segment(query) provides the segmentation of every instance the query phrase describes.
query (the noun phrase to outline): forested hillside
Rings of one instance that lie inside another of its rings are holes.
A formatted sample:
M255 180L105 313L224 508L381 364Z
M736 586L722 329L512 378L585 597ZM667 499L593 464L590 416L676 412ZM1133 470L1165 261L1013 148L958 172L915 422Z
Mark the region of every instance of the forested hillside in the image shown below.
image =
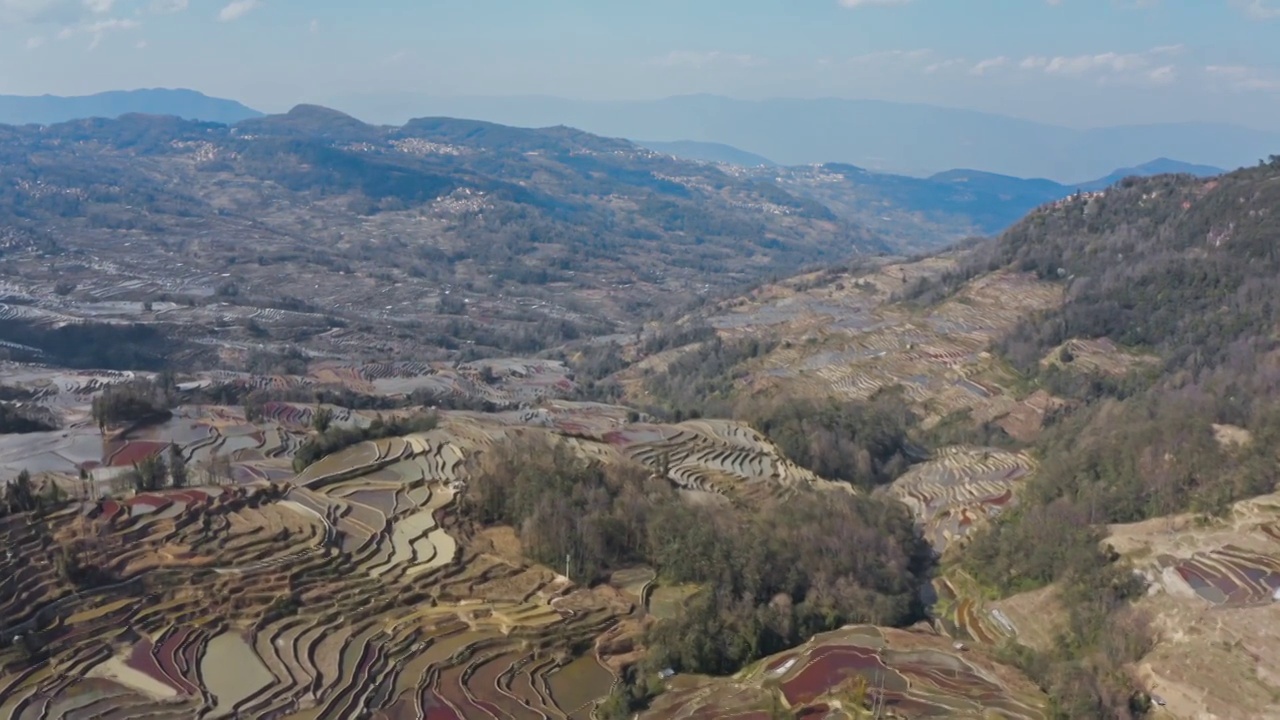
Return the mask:
M81 120L48 126L0 126L0 161L7 170L0 184L0 273L28 303L40 296L42 309L0 312L18 357L49 356L80 367L157 368L160 361L207 368L220 362L202 348L188 342L208 318L148 326L168 342L132 342L109 354L96 342L70 352L61 336L83 336L63 318L77 302L112 300L237 316L243 327L218 319L219 331L280 356L301 346L340 357L362 347L374 358L402 354L415 360L537 352L571 339L632 330L637 320L807 266L892 250L882 239L815 202L777 187L568 128L526 129L444 118L419 119L398 128L373 126L330 109L303 105L286 114L249 119L232 126L146 115ZM272 338L269 325L284 317L295 327ZM360 341L335 343L334 330L360 333ZM60 328L56 336L34 319L41 317Z
M999 593L1026 591L1058 580L1071 615L1069 630L1074 643L1033 668L1074 713L1124 715L1133 688L1120 665L1140 658L1154 639L1146 623L1124 608L1144 588L1118 568L1101 544L1107 524L1128 523L1190 510L1212 516L1225 513L1233 502L1277 489L1276 441L1280 438L1280 283L1280 157L1265 164L1210 180L1173 176L1127 181L1107 191L1080 195L1037 212L984 248L957 274L912 288L917 299L951 292L969 278L1004 267L1028 272L1065 287L1062 305L1027 317L998 344L998 350L1028 381L1070 400L1074 409L1059 415L1035 446L1041 469L1024 490L1023 504L986 530L977 533L958 560L968 572ZM1108 340L1120 348L1159 359L1121 374L1077 366L1069 341ZM1079 680L1084 671L1092 672L1092 690Z
M794 459L826 477L841 479L905 502L941 557L931 618L953 636L996 648L1052 696L1057 718L1136 717L1148 712L1159 689L1138 668L1183 666L1186 659L1167 638L1181 616L1147 597L1159 588L1160 571L1189 561L1162 554L1145 560L1111 550L1115 525L1188 513L1231 543L1235 504L1276 490L1280 410L1280 256L1280 157L1266 163L1210 180L1187 175L1132 178L1104 191L1085 193L1039 208L1005 234L946 254L893 265L872 264L794 278L708 309L667 333L671 343L650 342L640 361L599 384L658 414L731 416L766 433ZM1267 578L1275 551L1254 543L1246 556L1251 577ZM1260 712L1262 704L1234 705L1242 712Z

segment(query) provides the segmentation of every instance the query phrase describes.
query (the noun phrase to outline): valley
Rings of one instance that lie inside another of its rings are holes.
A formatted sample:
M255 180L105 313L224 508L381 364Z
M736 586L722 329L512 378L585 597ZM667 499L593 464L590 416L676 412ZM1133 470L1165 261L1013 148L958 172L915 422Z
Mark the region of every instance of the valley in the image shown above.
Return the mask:
M437 118L378 128L320 107L224 125L139 116L0 130L0 152L16 173L0 190L1 472L0 716L19 718L614 718L1263 716L1276 711L1265 627L1280 583L1274 442L1279 431L1273 207L1280 207L1278 161L1216 178L1161 174L1045 203L998 237L906 258L903 244L788 182L773 184L560 127L537 131Z

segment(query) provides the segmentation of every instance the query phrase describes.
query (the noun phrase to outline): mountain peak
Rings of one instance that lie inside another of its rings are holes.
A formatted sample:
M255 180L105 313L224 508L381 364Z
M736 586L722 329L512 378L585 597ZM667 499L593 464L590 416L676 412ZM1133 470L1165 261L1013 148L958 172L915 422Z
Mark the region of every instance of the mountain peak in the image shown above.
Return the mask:
M114 118L133 113L150 115L173 116L185 119L231 124L250 118L261 117L261 113L236 101L211 97L190 89L149 88L143 89L104 92L85 96L63 97L51 95L31 96L0 96L0 123L13 125L36 124L46 125L72 120L90 118Z
M352 116L337 110L319 105L311 104L298 104L291 109L283 116L293 119L321 119L333 121L354 122L361 122Z

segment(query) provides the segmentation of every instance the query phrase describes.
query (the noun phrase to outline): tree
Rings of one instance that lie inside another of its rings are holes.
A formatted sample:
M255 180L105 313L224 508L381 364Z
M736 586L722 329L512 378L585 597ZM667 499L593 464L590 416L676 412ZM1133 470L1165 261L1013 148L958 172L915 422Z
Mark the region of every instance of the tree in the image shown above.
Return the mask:
M180 446L175 443L171 443L169 449L169 470L172 488L182 488L187 486L188 482L188 474L185 457Z
M313 415L312 424L314 430L319 433L324 433L330 428L333 418L333 413L330 408L321 406L317 408Z
M167 419L171 414L169 408L177 403L176 385L171 374L163 373L153 381L137 380L108 386L92 401L90 413L102 432L114 425Z
M133 469L128 471L116 474L110 477L109 481L110 495L120 497L127 495L130 491L135 491L139 485L138 475Z
M50 480L45 484L44 491L44 495L42 501L45 506L51 509L59 507L66 502L67 496L60 486L54 480Z
M163 455L158 453L146 457L134 464L135 482L135 491L140 492L152 492L163 488L166 484L168 477L168 470Z
M205 471L208 476L210 484L217 486L227 484L233 480L233 472L230 458L215 451L209 457L205 464Z
M246 420L251 423L260 422L263 418L263 408L261 400L254 394L250 394L245 400L243 406Z
M39 502L29 471L23 469L15 479L6 486L5 495L5 503L8 507L10 512L28 512L36 509Z

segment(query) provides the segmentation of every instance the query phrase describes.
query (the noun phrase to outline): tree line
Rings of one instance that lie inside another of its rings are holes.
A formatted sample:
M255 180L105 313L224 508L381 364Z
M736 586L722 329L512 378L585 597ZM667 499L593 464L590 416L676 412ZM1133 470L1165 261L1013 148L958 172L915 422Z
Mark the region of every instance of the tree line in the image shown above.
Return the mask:
M168 372L162 372L153 379L137 379L109 385L93 398L91 405L91 417L104 433L110 428L134 423L163 421L171 416L171 409L179 403L179 397L174 376Z
M324 418L316 427L316 431L310 434L294 455L293 466L295 472L300 472L324 457L361 442L400 436L432 430L438 425L438 417L434 411L425 411L406 417L393 417L388 419L378 416L367 427L353 426L339 426L330 424L331 417L318 413L317 417Z
M1052 693L1061 717L1127 718L1143 714L1150 700L1124 668L1150 650L1153 638L1149 620L1130 607L1144 585L1105 544L1106 526L1190 511L1210 516L1225 512L1237 501L1276 490L1278 479L1274 451L1280 430L1280 367L1275 362L1275 328L1280 321L1280 291L1274 279L1280 268L1275 241L1280 224L1273 210L1280 207L1280 166L1268 163L1221 177L1215 187L1185 176L1127 180L1100 197L1077 197L1058 208L1037 212L997 241L975 251L971 265L946 281L956 287L974 274L1008 266L1068 286L1064 305L1023 322L996 348L1030 383L1072 400L1069 411L1049 417L1045 431L1033 446L1041 467L1022 492L1020 505L976 534L956 560L994 594L1007 595L1055 583L1068 614L1066 630L1051 652L1011 651L1009 656ZM1072 338L1106 338L1159 359L1119 377L1081 371L1068 356L1047 367L1040 363L1057 345ZM921 297L947 294L952 287L917 287ZM1226 425L1243 439L1226 443L1219 434Z
M923 617L918 591L928 574L932 553L916 529L908 509L894 501L840 492L804 492L758 509L691 505L680 498L668 481L634 465L607 465L581 457L567 440L548 446L541 436L529 436L491 450L479 459L459 508L464 518L477 525L508 524L516 529L527 557L554 567L563 567L567 557L572 580L585 583L601 580L612 570L643 563L656 568L663 583L694 583L702 587L679 620L658 626L650 640L651 662L691 672L727 673L765 655L791 647L813 634L856 621L903 626Z

